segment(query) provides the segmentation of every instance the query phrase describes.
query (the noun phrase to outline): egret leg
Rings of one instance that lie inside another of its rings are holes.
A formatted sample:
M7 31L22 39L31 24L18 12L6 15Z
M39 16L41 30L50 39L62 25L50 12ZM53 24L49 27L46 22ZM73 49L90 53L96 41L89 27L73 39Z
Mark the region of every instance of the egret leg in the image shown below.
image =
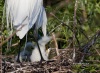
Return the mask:
M19 45L18 52L18 57L16 61L16 62L20 63L20 51L22 40L21 38Z
M41 61L39 62L45 61L43 57L39 46L38 39L38 32L39 31L35 30L34 31L35 36L34 34L34 40L35 40L38 47L39 52L41 57Z

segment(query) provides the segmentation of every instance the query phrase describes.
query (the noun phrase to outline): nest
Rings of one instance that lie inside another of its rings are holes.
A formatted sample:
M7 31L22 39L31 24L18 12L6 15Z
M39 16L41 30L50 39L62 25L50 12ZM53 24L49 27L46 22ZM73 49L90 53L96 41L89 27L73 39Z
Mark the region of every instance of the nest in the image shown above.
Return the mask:
M71 60L72 54L72 49L63 49L59 50L59 56L56 56L56 52L55 49L52 49L50 53L49 55L50 55L49 57L50 59L48 61L36 62L32 63L30 62L16 63L14 60L14 56L10 57L12 56L7 57L6 55L5 59L6 57L5 63L3 60L2 65L2 72L5 73L3 72L7 73L11 73L9 72L16 73L72 73L72 67L71 66L73 63L72 58ZM50 54L53 54L51 55Z

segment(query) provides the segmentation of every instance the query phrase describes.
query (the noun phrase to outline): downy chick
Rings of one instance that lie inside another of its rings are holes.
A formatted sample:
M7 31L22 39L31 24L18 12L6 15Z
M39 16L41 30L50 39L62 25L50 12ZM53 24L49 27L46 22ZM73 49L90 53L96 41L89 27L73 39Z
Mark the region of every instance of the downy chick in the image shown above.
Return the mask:
M51 37L47 36L42 37L39 41L38 41L41 52L44 59L45 60L47 61L48 59L48 55L47 55L45 46L51 39ZM31 55L30 58L31 62L40 61L41 59L40 53L39 52L38 47L39 46L35 45Z

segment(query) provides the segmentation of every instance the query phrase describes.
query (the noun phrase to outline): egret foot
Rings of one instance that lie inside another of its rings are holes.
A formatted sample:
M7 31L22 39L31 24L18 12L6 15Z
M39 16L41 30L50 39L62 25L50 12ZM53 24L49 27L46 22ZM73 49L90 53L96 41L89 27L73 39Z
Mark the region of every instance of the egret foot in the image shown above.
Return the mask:
M42 57L39 63L40 64L42 64L43 61L45 61L47 60L44 60Z
M17 56L16 62L21 63L20 60L20 47L19 49L18 54L18 58Z
M41 61L47 61L43 59L45 58L41 58L40 62Z
M16 62L21 63L18 57L16 61Z

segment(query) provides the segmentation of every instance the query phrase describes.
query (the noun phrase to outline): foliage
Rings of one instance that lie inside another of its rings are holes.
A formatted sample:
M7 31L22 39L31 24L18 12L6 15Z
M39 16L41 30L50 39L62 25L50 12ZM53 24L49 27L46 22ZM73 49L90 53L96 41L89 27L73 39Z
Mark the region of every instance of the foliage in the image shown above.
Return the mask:
M0 27L1 27L2 22L3 10L3 0L0 0ZM1 29L2 28L0 28L0 29Z
M89 37L90 37L94 34L95 34L96 31L100 29L99 19L98 19L100 14L99 13L97 10L98 9L99 11L100 6L99 8L99 4L100 2L96 3L96 1L92 2L94 1L90 1L84 0L86 1L82 0L79 0L77 12L77 26L76 24L77 28L76 30L77 32L77 36L81 44L83 44L87 42L88 41L84 36L81 31L83 28L84 33ZM72 3L70 2L63 7L59 9L56 7L58 7L60 6L56 6L56 5L50 8L51 7L47 7L47 12L55 12L55 14L60 20L64 22L72 28L73 24L74 8L74 3L76 2L72 1ZM64 39L65 37L65 40L69 40L68 39L70 36L71 38L73 33L65 26L66 27L61 26L59 27L57 27L59 28L55 30L55 33L59 32L60 33L61 31L61 35ZM60 24L60 22L56 19L52 17L49 17L48 22L48 27L49 27L48 29L49 33L51 29L54 28ZM65 43L62 47L65 45L67 46ZM76 45L77 47L77 44Z
M77 27L75 31L77 32L77 36L80 42L81 46L84 44L86 44L93 35L99 30L100 30L100 23L99 18L100 20L100 14L99 9L100 11L100 1L96 0L95 1L91 0L78 0L78 5L76 17L77 18L77 22L76 27ZM48 12L53 12L57 17L61 21L65 23L73 29L73 25L74 7L75 1L71 1L71 2L65 4L64 7L59 8L61 9L56 8L60 6L60 4L55 5L51 7L47 7L47 12L50 13ZM55 17L51 17L51 15L48 20L48 32L52 31L50 30L56 27L59 26L57 29L54 30L55 34L56 34L60 33L59 34L61 35L57 37L63 39L64 39L64 42L60 41L59 48L66 48L70 42L68 41L70 37L73 37L73 32L65 26L60 26L61 22L59 22ZM77 73L78 72L83 73L87 73L91 72L92 73L97 72L97 70L100 70L100 64L96 63L98 64L92 64L90 62L85 64L89 64L90 65L82 66L77 65L74 67L74 71ZM85 60L99 60L100 62L100 57L97 53L95 49L96 48L99 52L100 50L100 39L99 37L93 47L91 47L90 51L89 49L89 53L92 54L88 56L88 54L85 58ZM75 46L79 46L76 40L75 42ZM80 31L83 31L84 32L86 36L84 36L84 34ZM88 39L86 37L87 35ZM59 39L58 42L59 44ZM97 65L99 66L94 66ZM77 66L79 67L76 67Z

